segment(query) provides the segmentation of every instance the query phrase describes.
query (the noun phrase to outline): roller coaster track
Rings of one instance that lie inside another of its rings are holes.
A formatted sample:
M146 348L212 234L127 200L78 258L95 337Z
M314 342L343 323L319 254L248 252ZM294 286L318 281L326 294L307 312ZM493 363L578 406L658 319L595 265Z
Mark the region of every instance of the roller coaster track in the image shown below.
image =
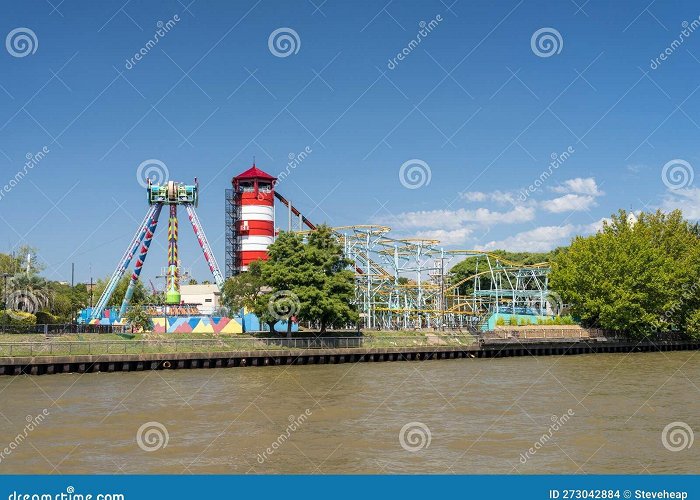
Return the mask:
M361 312L372 318L370 325L419 325L428 320L428 325L441 324L449 314L461 328L463 318L486 318L495 309L507 302L521 308L525 304L542 304L547 284L546 277L551 265L545 262L526 265L505 259L496 253L480 250L445 250L439 247L439 240L419 238L393 238L387 235L391 229L381 225L349 225L330 228L343 246L347 257L351 259L356 272L357 302ZM454 283L444 283L452 274L444 271L444 261L455 257L482 259L487 270L475 272ZM318 228L282 195L275 191L275 197L287 207L309 230L294 231L298 234L307 235ZM475 280L475 290L463 296L455 292L463 285ZM416 272L416 279L403 283L397 283L397 276ZM478 279L487 276L491 278L486 289L478 289ZM467 324L480 326L472 319Z

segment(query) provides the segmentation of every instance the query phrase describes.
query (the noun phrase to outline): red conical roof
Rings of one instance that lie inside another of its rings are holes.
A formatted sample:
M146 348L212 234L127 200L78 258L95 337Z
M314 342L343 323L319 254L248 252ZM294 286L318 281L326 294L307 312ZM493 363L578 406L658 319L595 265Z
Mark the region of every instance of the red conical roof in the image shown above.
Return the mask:
M276 178L263 171L259 169L253 163L253 166L247 170L233 178L238 180L245 179L255 179L276 180Z

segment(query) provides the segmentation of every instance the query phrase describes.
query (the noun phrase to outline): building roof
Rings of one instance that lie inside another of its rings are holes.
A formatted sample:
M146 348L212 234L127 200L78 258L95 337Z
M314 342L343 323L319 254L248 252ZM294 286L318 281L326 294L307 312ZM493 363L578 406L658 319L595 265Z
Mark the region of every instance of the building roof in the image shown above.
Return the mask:
M234 179L256 179L275 180L276 178L263 171L259 169L253 163L253 166L247 170L240 174L234 177Z
M188 285L182 284L180 288L181 295L202 295L213 294L215 295L220 293L217 284L204 284Z

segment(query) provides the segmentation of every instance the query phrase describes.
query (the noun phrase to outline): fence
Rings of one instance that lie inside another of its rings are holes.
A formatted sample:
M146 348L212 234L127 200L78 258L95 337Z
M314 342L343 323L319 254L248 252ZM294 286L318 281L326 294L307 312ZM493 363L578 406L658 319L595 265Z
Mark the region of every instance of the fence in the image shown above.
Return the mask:
M383 337L379 338L354 336L350 337L265 338L239 337L231 337L211 339L133 340L96 340L62 341L49 338L43 341L11 342L0 342L0 356L54 356L158 353L203 353L233 351L246 351L295 350L376 347L401 347L436 346L435 342L423 337ZM474 337L470 336L448 337L436 345L469 345L474 343Z
M79 324L41 324L24 326L12 325L0 325L0 333L5 334L34 334L55 335L76 333L74 334L95 333L101 334L106 333L123 333L126 328L122 325L101 325Z
M522 339L584 339L610 336L610 333L600 329L585 329L578 327L568 327L564 326L562 327L534 328L528 327L517 329L510 329L500 328L494 331L484 334L484 338L505 339L509 338Z
M638 336L596 328L568 327L564 326L560 327L549 326L545 328L526 327L515 329L500 328L494 331L484 333L479 337L485 341L504 340L516 341L521 340L584 340L593 339L600 342L633 342L637 341L656 342L688 341L688 336L680 332L668 332L647 334Z

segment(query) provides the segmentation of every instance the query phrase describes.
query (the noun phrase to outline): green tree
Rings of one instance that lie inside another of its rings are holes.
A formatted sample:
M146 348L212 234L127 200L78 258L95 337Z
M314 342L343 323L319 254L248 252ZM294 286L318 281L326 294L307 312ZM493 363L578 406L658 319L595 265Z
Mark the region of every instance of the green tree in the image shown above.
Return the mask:
M255 301L254 312L261 320L271 326L271 333L273 330L272 326L278 319L286 319L288 323L288 335L291 335L291 324L292 316L298 311L298 307L285 308L283 303L274 300L279 296L279 292L287 292L297 293L299 285L306 282L305 275L312 271L306 260L304 253L304 244L301 235L291 232L282 231L278 236L273 244L268 247L268 260L263 262L261 266L261 277L268 290Z
M322 334L330 326L339 326L359 320L352 302L354 298L354 273L347 267L352 263L344 257L342 247L337 241L330 227L322 225L308 235L306 245L300 235L289 232L282 232L268 250L268 260L261 265L261 279L270 289L269 293L265 293L256 300L255 313L269 318L269 314L288 321L288 333L291 333L291 318L296 315L300 319L318 323Z
M134 329L142 331L151 331L153 328L153 322L151 316L148 315L143 305L139 303L136 303L127 309L125 316L126 321Z
M693 325L697 324L697 311L700 306L698 284L700 280L700 245L691 225L683 219L680 210L669 213L642 213L636 222L628 219L629 215L622 209L596 235L575 238L568 250L559 254L555 260L550 285L570 305L572 314L587 325L626 333L640 338L655 332L682 331L687 328L689 334L693 333Z
M131 275L128 274L122 277L110 298L107 305L109 307L119 307L126 293L130 281ZM146 289L141 280L138 280L136 284L132 298L130 303L140 303L145 302L148 294ZM93 294L95 303L98 301L104 291L109 280L109 278L104 279L99 279L95 285Z
M261 261L254 261L249 264L247 271L226 280L223 287L223 296L222 303L233 313L237 312L241 309L246 308L251 310L255 308L256 301L262 292L263 284L262 276Z
M334 236L330 227L323 225L309 235L305 251L306 256L314 272L313 281L300 289L300 318L318 322L322 333L326 331L327 326L341 326L358 321L359 317L352 303L355 297L354 272L347 268L353 263L344 256L343 249Z
M19 266L16 259L11 255L0 253L0 274L14 274L18 272Z

